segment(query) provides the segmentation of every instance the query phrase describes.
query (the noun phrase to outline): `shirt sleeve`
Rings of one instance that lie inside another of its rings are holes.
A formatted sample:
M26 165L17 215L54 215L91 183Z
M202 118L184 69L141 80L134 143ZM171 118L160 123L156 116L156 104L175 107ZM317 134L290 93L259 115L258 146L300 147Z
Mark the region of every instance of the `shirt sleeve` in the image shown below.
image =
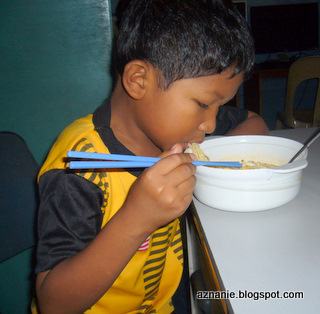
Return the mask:
M102 219L101 205L103 200L103 194L99 187L84 178L73 173L69 173L62 169L55 169L43 174L40 178L39 185L40 204L38 218L38 233L37 262L35 270L36 273L45 271L51 269L56 265L65 259L74 255L85 248L96 236L101 229Z
M219 109L216 119L216 127L213 133L209 134L208 135L208 136L213 135L223 135L230 131L242 122L248 118L248 111L245 109L235 107L227 106L221 106Z

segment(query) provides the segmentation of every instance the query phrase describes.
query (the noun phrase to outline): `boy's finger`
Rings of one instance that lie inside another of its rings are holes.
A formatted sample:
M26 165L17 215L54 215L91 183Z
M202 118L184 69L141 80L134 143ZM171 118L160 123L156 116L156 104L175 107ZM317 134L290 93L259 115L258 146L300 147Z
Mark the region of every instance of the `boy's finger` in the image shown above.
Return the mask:
M174 181L176 182L176 186L178 186L184 182L190 179L190 177L193 177L196 171L196 167L190 163L184 163L174 169L166 175L167 180Z
M184 164L190 164L194 161L194 157L192 154L176 153L177 154L172 154L163 158L150 168L150 171L152 167L154 171L158 171L162 175L166 175L168 174L180 166ZM194 167L193 165L190 166Z

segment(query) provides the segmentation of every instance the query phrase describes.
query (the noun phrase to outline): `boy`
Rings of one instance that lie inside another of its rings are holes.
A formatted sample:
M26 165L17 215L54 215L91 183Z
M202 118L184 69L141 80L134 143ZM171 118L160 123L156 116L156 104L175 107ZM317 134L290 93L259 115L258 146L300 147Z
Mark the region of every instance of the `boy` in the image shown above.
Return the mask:
M246 24L231 6L221 1L189 0L138 0L131 3L122 18L117 47L118 52L117 65L121 77L118 81L110 99L91 115L73 122L58 138L39 174L40 201L39 218L39 240L37 258L37 301L41 313L171 313L174 309L171 299L179 284L183 267L183 259L179 220L190 204L195 183L195 168L192 164L194 156L182 153L188 142L202 142L206 134L215 131L218 108L231 99L253 66L253 43ZM67 169L65 157L68 150L164 157L161 161L143 171L138 169L72 171ZM249 117L225 114L222 121L233 127L229 134L259 133L266 134L268 130L260 117L250 112Z

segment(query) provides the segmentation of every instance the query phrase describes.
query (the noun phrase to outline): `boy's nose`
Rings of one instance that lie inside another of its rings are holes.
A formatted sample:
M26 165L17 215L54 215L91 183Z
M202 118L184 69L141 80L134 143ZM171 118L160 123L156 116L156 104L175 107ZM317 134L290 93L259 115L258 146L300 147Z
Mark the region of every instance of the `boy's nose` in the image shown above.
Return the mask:
M211 114L206 115L206 119L199 125L199 130L203 131L204 133L208 134L212 133L215 129L216 123L216 117L211 111Z

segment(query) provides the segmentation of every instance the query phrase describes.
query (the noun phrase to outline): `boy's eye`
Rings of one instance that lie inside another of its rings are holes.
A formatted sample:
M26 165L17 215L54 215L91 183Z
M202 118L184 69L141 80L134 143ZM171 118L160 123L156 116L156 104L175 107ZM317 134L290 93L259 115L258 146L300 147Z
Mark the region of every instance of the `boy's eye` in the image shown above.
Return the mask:
M205 108L209 108L209 106L203 103L198 101L199 102L197 102L200 107Z

